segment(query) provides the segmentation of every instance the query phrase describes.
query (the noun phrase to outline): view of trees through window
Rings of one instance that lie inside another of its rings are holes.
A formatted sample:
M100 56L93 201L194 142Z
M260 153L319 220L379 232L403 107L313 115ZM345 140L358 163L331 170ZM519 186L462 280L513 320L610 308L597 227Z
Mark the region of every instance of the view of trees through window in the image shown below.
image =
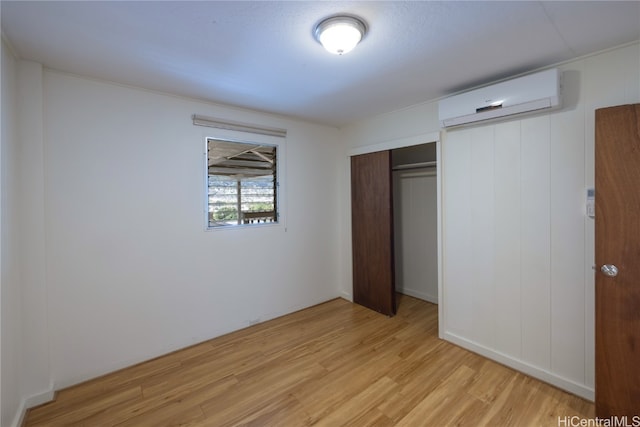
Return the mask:
M207 141L208 159L208 219L209 227L216 227L245 224L268 223L277 222L277 199L276 146L271 146L210 139Z

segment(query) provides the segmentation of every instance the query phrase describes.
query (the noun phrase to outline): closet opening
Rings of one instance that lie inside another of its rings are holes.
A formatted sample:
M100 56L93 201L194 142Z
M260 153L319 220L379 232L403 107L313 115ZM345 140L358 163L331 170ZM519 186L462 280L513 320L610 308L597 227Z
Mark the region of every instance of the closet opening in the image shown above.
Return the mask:
M440 134L434 133L405 138L356 149L350 151L351 199L352 282L353 302L388 316L394 316L398 307L420 305L421 300L432 305L437 313L439 336L444 315L441 302L444 296L440 287L442 280L440 189Z
M438 302L438 232L437 161L436 142L391 149L392 180L395 275L395 292L437 304ZM397 298L397 304L402 304L402 298Z

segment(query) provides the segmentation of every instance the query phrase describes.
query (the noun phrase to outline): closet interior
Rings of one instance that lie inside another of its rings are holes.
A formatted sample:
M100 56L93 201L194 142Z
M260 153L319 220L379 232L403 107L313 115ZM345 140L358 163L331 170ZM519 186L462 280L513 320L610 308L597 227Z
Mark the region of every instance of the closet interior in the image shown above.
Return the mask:
M392 165L395 268L396 292L418 298L436 304L438 300L437 224L437 167L436 142L391 150Z

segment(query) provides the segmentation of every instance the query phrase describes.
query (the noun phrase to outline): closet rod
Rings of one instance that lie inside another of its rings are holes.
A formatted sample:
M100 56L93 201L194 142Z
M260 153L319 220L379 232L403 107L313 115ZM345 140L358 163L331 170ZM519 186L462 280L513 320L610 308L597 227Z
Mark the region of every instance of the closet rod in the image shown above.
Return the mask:
M398 165L392 168L392 170L405 170L409 169L426 168L437 167L437 161L430 161L428 162L412 163L410 164Z

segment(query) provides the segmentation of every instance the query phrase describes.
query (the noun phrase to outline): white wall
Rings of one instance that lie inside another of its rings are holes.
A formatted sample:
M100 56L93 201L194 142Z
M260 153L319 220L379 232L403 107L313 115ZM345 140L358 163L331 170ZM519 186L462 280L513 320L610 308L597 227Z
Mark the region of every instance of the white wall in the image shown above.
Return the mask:
M443 264L444 334L445 338L588 398L593 398L594 376L594 281L591 268L594 257L593 221L584 218L584 190L594 183L594 109L601 107L640 101L640 47L637 43L564 64L565 106L561 111L449 132L443 136L441 165L443 177ZM368 145L381 145L384 141L437 130L437 103L433 102L356 123L344 129L345 139L350 144L346 151ZM344 295L351 295L350 256L346 252L341 273ZM348 246L349 224L343 221L344 246Z
M249 325L338 296L337 256L338 236L335 224L339 219L337 174L339 134L336 129L149 92L46 70L44 74L44 167L46 222L45 232L51 374L56 389ZM287 129L285 170L286 176L286 224L241 229L204 231L204 139L215 130L191 125L193 113Z
M21 377L23 385L23 393L29 399L24 403L30 406L41 403L53 397L46 392L52 388L49 369L49 353L45 259L45 242L43 238L45 234L43 115L43 93L42 82L43 70L40 64L27 61L18 61L18 100L17 121L19 132L18 168L19 228L18 254L20 263L22 305L21 306L23 351L22 360L24 367Z
M2 339L0 343L2 415L1 425L19 425L25 408L52 399L52 391L186 346L338 296L338 241L339 199L339 133L337 129L140 90L45 70L39 64L15 59L3 43L2 66L1 234L2 238L0 289ZM288 130L288 136L281 148L285 151L283 205L286 216L284 224L232 230L205 231L204 140L215 133L214 129L192 126L191 115L195 113Z
M46 308L44 272L44 236L42 141L42 67L38 64L16 60L3 40L2 55L2 186L1 225L0 230L2 245L0 291L1 309L1 366L0 373L2 405L1 425L18 425L25 406L40 403L52 395L37 397L50 388L48 360L48 340L46 332Z
M5 392L2 401L2 425L19 424L24 408L47 401L52 397L49 364L49 346L47 326L46 289L44 247L44 192L42 82L42 65L32 62L15 60L5 45L3 51L3 159L3 211L2 236L3 254L2 285L3 323L2 338L4 355L2 367L2 387Z
M18 240L17 231L17 213L15 209L18 185L17 180L18 172L16 168L18 144L18 135L16 115L17 105L17 63L2 40L1 58L2 64L2 86L0 166L0 235L1 239L0 262L0 378L1 385L0 390L1 413L0 425L9 426L18 410L21 401L22 341L21 297L20 292L19 261L17 255Z

